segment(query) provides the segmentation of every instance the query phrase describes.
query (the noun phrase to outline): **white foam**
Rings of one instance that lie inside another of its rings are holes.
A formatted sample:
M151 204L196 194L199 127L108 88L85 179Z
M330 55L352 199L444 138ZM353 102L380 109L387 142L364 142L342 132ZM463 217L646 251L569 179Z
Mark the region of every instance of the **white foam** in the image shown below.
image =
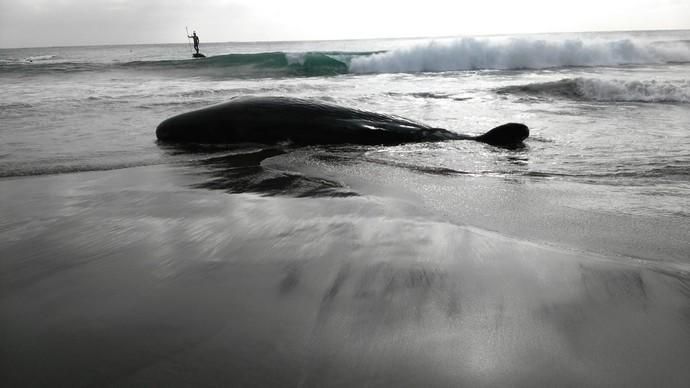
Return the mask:
M25 60L30 62L37 61L46 61L54 59L58 58L57 57L56 55L38 55L36 56L32 56L25 58Z
M288 65L304 65L305 60L307 55L307 53L303 52L295 52L293 53L285 53L285 55Z
M353 58L349 70L356 73L434 72L445 71L491 69L537 69L574 66L609 66L627 64L661 64L671 62L690 62L690 48L684 44L675 44L655 45L649 42L638 42L630 39L610 40L594 39L588 40L576 39L549 40L524 37L526 38L496 39L463 38L448 40L431 40L422 44L364 57Z

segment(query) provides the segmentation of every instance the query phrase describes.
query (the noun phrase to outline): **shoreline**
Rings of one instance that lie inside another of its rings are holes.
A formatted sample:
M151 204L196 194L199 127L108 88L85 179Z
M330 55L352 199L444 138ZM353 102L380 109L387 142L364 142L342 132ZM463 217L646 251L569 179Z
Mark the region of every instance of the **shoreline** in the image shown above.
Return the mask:
M571 182L543 182L521 178L454 176L439 182L434 175L370 164L365 165L371 175L364 179L356 175L345 165L336 164L315 168L290 160L285 167L279 153L277 162L270 161L274 153L269 150L243 157L240 153L237 159L232 155L218 159L212 158L200 165L192 166L187 162L169 163L164 162L106 169L45 174L0 177L0 186L15 183L42 186L36 179L79 181L98 181L97 175L108 174L124 177L137 170L152 176L160 172L175 178L165 183L183 189L209 193L227 191L227 194L242 194L242 191L229 191L227 185L216 183L215 168L247 167L262 160L261 165L280 174L293 174L339 186L332 189L367 197L400 202L410 217L420 217L474 229L479 233L492 233L503 238L584 254L604 257L614 260L628 260L651 264L670 264L684 272L690 271L690 263L685 253L690 245L683 237L690 233L690 226L680 217L648 216L592 210L564 205L574 193L583 193L572 187L579 184ZM462 205L443 206L435 197L425 198L414 186L423 186L427 190L430 185L434 187L433 191L446 195L450 192L464 200ZM630 240L615 241L615 236L622 237L633 235L648 245L643 247L631 245ZM280 190L261 192L249 187L246 195L280 195ZM386 185L395 178L410 183L405 188L398 186L391 188ZM518 198L509 198L505 196L512 186L520 186ZM607 245L604 237L596 239L591 237L602 233L614 238L615 245ZM594 232L570 233L568 224L574 224L574 231L594 228ZM299 190L290 193L289 189L285 194L287 198L301 197ZM393 171L398 171L393 179L382 178ZM546 205L546 212L538 213L535 208ZM657 230L657 234L644 237L652 232ZM550 228L539 228L540 223ZM526 199L530 201L517 203Z

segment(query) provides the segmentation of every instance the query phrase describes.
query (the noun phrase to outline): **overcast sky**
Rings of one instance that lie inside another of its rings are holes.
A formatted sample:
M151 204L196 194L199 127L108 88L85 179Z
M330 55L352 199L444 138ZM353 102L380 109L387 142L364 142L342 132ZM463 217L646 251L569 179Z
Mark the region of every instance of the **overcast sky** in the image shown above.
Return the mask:
M196 29L204 42L275 40L308 40L392 37L412 37L537 32L672 29L690 29L690 0L579 0L566 2L557 0L421 0L413 1L349 0L341 1L313 0L0 0L0 47L17 47L104 44L162 43L185 42L184 27Z

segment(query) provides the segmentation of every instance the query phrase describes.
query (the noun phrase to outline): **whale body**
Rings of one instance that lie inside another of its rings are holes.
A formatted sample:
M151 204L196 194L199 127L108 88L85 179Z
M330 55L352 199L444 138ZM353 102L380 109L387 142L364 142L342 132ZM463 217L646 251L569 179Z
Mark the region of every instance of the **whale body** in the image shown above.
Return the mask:
M283 142L299 145L351 144L372 145L393 145L412 142L423 142L453 140L474 140L498 146L511 146L520 144L530 134L526 125L517 123L508 123L495 128L480 136L461 135L441 128L435 128L405 118L344 107L336 105L289 97L250 97L234 99L228 102L185 113L166 119L157 126L156 135L159 141L174 143L207 143L218 144L251 143L273 144Z

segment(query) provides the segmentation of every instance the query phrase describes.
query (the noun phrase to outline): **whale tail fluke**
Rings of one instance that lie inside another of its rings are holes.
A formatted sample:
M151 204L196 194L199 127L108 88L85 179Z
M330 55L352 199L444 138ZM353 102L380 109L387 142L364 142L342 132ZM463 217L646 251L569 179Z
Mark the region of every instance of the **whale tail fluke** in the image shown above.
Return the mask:
M494 128L490 130L482 135L474 137L474 140L497 146L510 147L522 145L523 140L529 136L529 129L526 125L519 123L507 123Z

